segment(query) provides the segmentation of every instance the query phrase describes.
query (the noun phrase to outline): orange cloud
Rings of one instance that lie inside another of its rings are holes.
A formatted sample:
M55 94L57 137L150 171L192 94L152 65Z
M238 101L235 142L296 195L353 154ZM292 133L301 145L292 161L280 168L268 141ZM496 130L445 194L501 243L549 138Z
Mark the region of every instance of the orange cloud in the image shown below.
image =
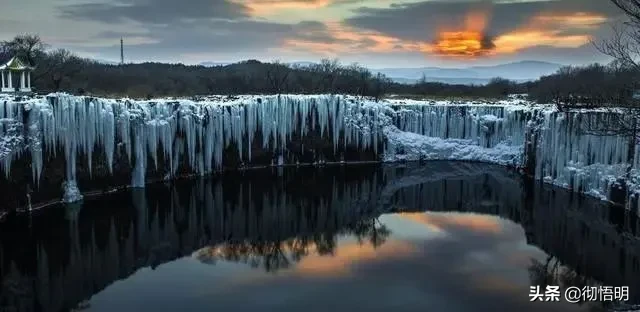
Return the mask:
M564 48L573 48L581 46L589 42L592 36L586 32L600 26L608 20L605 16L592 13L579 13L567 14L545 13L534 17L524 26L512 32L498 36L493 40L499 53L514 53L518 51L536 46L548 46Z
M568 48L578 47L588 43L591 37L588 35L562 35L555 31L548 32L532 30L526 30L522 31L517 31L497 37L494 41L499 53L514 53L524 49L536 46L548 46Z
M441 226L438 225L433 222L432 221L427 213L398 213L397 216L414 222L422 224L430 230L437 233L445 233Z
M457 27L449 25L425 30L435 32L436 40L407 40L380 32L353 28L339 22L325 22L326 34L319 40L311 36L292 37L284 40L282 49L291 51L296 50L314 53L325 56L337 57L343 54L409 52L418 52L446 58L463 58L470 59L515 53L525 49L537 46L547 46L563 48L576 48L588 43L591 38L590 33L607 21L607 17L601 14L584 12L568 13L545 12L532 17L524 24L510 32L494 34L490 30L491 9L471 11L464 18L464 22ZM329 5L332 0L315 0L310 2L296 1L278 1L280 7L312 8ZM274 0L263 0L255 2L264 4Z
M427 212L425 213L403 213L399 215L402 217L417 222L421 223L433 230L439 232L446 232L446 228L452 226L460 226L481 232L492 233L500 233L503 229L499 220L495 217L484 215L466 213L435 213Z
M442 56L461 57L472 57L488 55L492 53L493 46L481 32L467 31L462 31L458 32L441 32L438 39L431 49L431 53Z
M490 11L477 11L468 13L465 19L464 27L457 30L441 30L438 34L438 38L432 47L430 53L440 56L449 57L476 58L474 57L513 53L535 46L578 47L588 42L591 37L587 34L565 34L566 31L582 32L598 27L608 20L605 16L592 13L579 12L569 14L545 13L532 17L528 23L514 31L491 38L486 35Z
M377 32L357 30L337 22L325 22L327 35L332 40L325 42L321 42L312 40L297 38L285 39L283 46L283 50L300 50L311 51L326 56L338 56L343 54L364 52L385 53L403 51L427 51L430 49L429 45L423 42L415 42L407 41Z
M302 257L298 263L291 267L291 270L282 271L281 274L290 274L314 277L329 277L342 276L350 273L351 265L360 262L368 262L402 257L415 252L415 247L408 242L392 240L389 240L376 248L369 244L360 244L356 242L351 242L337 245L333 251L333 255L320 255L317 247L313 242L309 242L304 248L306 255ZM206 262L210 261L214 262L226 259L243 259L250 263L253 260L258 260L262 255L248 245L244 246L235 246L234 251L230 251L227 245L222 245L203 248L193 254L195 258ZM291 245L284 243L280 243L279 249L289 260L294 252ZM291 241L295 244L297 241Z
M337 247L333 256L322 256L314 254L304 258L295 266L294 274L317 277L323 277L340 276L349 274L352 264L359 262L365 262L390 259L403 257L414 252L416 248L408 242L396 241L388 241L377 248L367 244L363 245L352 243L341 245Z
M592 28L596 26L600 26L608 20L605 16L592 13L582 12L578 12L571 14L562 14L548 13L539 15L532 18L531 24L541 26L545 25L549 28L549 23L562 26L568 26L576 28Z
M250 12L249 13L253 16L263 16L272 14L277 11L282 10L309 10L323 8L329 5L334 1L328 0L254 0L233 0L233 2L244 5L249 8Z
M429 52L436 55L448 57L461 57L470 58L492 54L491 53L494 46L486 35L486 30L490 16L490 10L478 10L469 12L464 19L464 25L460 28L456 29L446 28L439 28L437 35L437 40L432 44Z

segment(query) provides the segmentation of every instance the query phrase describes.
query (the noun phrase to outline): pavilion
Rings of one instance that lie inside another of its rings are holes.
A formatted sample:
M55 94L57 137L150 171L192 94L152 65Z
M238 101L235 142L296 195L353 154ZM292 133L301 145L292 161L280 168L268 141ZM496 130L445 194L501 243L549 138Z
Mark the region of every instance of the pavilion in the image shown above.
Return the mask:
M15 92L16 90L13 84L13 80L12 73L16 73L20 75L20 83L19 92L31 92L31 73L34 69L34 67L26 65L17 57L13 57L6 63L0 66L0 73L1 79L0 92Z

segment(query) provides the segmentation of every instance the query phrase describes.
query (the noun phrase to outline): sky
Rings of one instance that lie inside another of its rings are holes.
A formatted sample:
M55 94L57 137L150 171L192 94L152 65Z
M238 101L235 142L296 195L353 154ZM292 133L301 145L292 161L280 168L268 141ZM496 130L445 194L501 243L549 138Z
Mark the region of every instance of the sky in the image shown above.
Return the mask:
M120 57L120 37L124 40L126 62L154 61L191 64L203 62L233 62L249 59L290 62L319 60L323 58L337 58L343 63L358 63L372 68L437 66L450 67L497 64L523 60L549 61L568 65L607 61L605 57L594 48L592 42L606 38L611 32L611 26L622 19L621 11L606 0L304 0L18 0L1 0L2 11L10 13L0 15L0 40L7 40L21 33L38 33L51 48L67 48L79 55L102 60L118 61Z

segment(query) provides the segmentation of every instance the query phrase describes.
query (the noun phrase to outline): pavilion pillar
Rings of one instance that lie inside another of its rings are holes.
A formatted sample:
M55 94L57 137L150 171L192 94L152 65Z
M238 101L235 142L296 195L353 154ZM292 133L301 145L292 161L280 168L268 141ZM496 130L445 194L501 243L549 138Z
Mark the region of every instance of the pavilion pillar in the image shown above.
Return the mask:
M31 89L31 71L27 71L27 88Z
M26 87L25 71L21 71L20 74L20 87L21 91L25 89Z
M13 89L12 74L12 73L10 69L8 72L8 87L9 89Z
M10 71L4 70L0 70L1 83L0 92L11 92L15 91L11 88L11 80Z

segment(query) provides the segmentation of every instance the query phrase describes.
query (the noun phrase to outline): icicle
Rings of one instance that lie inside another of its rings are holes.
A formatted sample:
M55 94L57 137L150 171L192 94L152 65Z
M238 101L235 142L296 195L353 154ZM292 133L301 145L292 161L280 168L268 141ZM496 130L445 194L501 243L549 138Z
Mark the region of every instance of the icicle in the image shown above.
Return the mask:
M135 164L133 169L132 176L131 186L135 188L143 188L145 185L146 159L147 156L145 147L143 142L144 134L144 129L141 124L139 127L133 129L135 149L134 150Z
M67 181L63 183L63 193L62 202L67 203L72 203L80 201L84 198L80 191L75 181L71 180L72 181Z
M522 165L525 142L536 139L535 177L552 183L580 188L593 195L606 196L610 190L610 179L624 176L627 162L631 164L635 176L640 162L640 148L636 145L634 159L627 159L628 142L622 136L585 136L578 130L589 122L606 123L612 119L611 114L560 112L545 106L530 107L510 105L454 105L447 103L398 105L398 109L391 109L389 105L331 95L301 96L262 96L258 99L246 97L230 103L213 100L195 103L190 101L144 101L93 99L53 93L50 97L20 102L8 100L0 102L0 159L0 169L10 178L12 162L23 155L30 155L33 182L37 186L47 165L48 156L55 156L59 149L64 152L66 185L77 187L77 156L87 163L88 174L93 174L92 161L94 153L104 153L108 170L113 173L117 147L122 147L132 166L132 186L143 187L148 158L158 170L161 152L170 177L174 177L183 158L189 170L200 175L207 174L222 167L224 152L233 144L240 161L252 164L252 142L261 135L264 149L275 155L274 162L281 166L287 160L295 162L298 158L287 150L292 137L317 133L332 144L334 155L342 155L346 147L371 150L389 160L403 156L400 147L426 148L419 142L426 139L438 139L447 144L454 144L458 150L448 151L446 158L467 157L469 150L489 153L507 149L521 157L513 159L515 165ZM313 151L318 162L327 161L320 151ZM429 157L440 157L443 153L430 151ZM472 159L484 159L477 155L471 154ZM528 137L526 133L533 133L536 137Z

